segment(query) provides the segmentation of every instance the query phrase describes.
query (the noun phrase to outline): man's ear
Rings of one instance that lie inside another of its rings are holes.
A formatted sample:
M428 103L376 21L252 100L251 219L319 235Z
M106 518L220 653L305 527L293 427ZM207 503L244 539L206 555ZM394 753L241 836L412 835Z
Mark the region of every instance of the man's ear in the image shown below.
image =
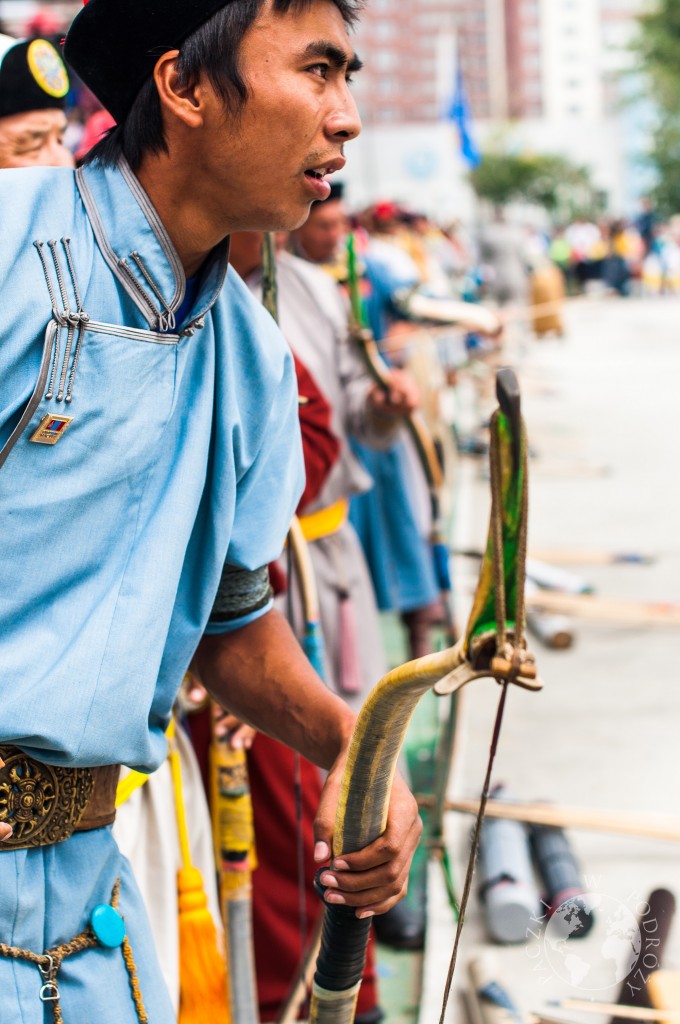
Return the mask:
M176 65L176 59L179 54L179 50L172 50L163 54L158 60L154 69L154 79L162 107L166 114L171 114L191 128L201 127L204 120L204 111L203 106L204 96L199 81L180 86Z

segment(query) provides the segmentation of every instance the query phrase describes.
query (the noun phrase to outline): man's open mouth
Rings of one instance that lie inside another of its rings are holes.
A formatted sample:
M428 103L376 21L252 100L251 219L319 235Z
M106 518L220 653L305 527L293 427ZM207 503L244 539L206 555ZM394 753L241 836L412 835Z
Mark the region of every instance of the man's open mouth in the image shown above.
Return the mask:
M326 168L320 169L309 169L304 171L305 175L319 180L323 179L327 174L333 173L333 171Z

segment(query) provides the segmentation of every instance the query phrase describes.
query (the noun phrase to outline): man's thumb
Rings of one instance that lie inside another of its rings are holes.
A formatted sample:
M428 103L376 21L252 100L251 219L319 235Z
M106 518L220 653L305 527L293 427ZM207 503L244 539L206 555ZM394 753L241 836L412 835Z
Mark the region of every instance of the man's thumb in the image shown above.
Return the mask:
M331 819L327 813L326 808L326 804L322 797L322 802L318 809L314 824L314 836L315 840L314 855L315 862L319 864L329 860L331 856L331 849L333 828Z

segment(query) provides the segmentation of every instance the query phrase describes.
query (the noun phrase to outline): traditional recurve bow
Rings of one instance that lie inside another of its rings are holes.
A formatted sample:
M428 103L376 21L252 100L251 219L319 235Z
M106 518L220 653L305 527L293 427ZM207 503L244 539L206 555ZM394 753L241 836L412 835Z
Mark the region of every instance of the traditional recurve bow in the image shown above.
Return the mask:
M470 892L475 858L509 683L531 690L541 689L533 657L527 650L524 641L524 588L527 518L527 441L520 413L519 391L514 373L506 368L497 375L497 393L500 406L491 420L491 477L492 503L488 543L470 616L463 636L452 647L401 666L385 675L369 696L361 712L352 737L343 776L333 838L333 856L355 852L379 838L386 826L390 793L398 755L411 716L420 698L432 687L439 695L455 692L476 678L493 677L502 686L483 791L461 903L461 908L444 1003L448 998L467 901ZM352 908L326 905L322 941L313 987L310 1020L314 1024L351 1024L364 966L370 919L360 921Z
M434 441L422 416L415 411L405 418L405 423L414 443L428 487L431 507L432 528L431 541L436 576L439 589L446 595L450 595L451 583L448 565L448 551L444 539L441 504L441 492L443 485L442 465ZM354 235L350 235L347 244L348 275L347 279L350 303L350 336L360 352L371 377L387 394L390 390L389 369L382 356L370 328L366 325L360 291L358 265ZM445 604L448 612L449 603L447 598ZM452 636L452 627L449 621L449 631Z
M444 614L445 641L450 647L457 639L451 604L452 584L449 566L449 553L443 517L442 500L444 481L443 468L439 453L426 423L421 414L413 413L406 418L406 426L413 440L428 488L431 516L430 542L436 582L441 595ZM449 699L449 707L436 748L435 799L434 812L426 823L429 849L437 855L441 864L448 896L453 910L457 913L457 906L448 854L443 842L443 814L447 780L450 773L457 725L458 699L453 693ZM360 289L358 263L354 236L350 234L347 244L347 275L350 304L350 336L360 351L370 375L385 391L389 391L389 371L371 331L366 325Z

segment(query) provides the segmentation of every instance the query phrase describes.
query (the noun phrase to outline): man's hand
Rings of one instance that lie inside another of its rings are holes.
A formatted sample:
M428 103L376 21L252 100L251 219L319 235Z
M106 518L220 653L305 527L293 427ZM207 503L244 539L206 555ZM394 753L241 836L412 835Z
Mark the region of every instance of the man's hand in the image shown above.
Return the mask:
M408 416L420 407L420 395L418 387L407 372L399 369L391 369L387 376L389 383L389 391L385 390L376 383L368 393L368 400L375 411L381 415L392 418Z
M422 831L422 825L415 800L400 776L396 774L393 785L386 830L379 838L363 850L332 859L330 868L321 874L321 883L328 887L325 898L328 904L342 904L357 908L356 917L365 918L386 912L406 894L410 865ZM315 822L315 860L320 864L329 859L339 790L344 760L344 754L329 775L321 799Z
M226 740L227 746L234 750L250 750L257 735L256 730L217 705L215 705L214 718L214 733L218 740Z
M215 737L219 740L226 740L229 747L234 750L250 749L258 732L234 716L228 710L213 701L212 708L212 726ZM186 686L185 699L190 709L192 705L195 710L202 709L210 699L209 695L205 687L192 676L188 675L189 682Z
M343 767L355 719L350 709L321 682L304 655L287 622L275 610L233 633L203 637L190 671L200 679L219 703L230 708L237 717L290 747L329 772L319 806L315 826L315 860L320 865L329 859ZM415 800L398 775L394 782L386 830L382 836L364 850L338 858L322 876L326 881L335 880L326 898L329 903L343 902L365 917L388 911L406 892L409 867L422 830Z

